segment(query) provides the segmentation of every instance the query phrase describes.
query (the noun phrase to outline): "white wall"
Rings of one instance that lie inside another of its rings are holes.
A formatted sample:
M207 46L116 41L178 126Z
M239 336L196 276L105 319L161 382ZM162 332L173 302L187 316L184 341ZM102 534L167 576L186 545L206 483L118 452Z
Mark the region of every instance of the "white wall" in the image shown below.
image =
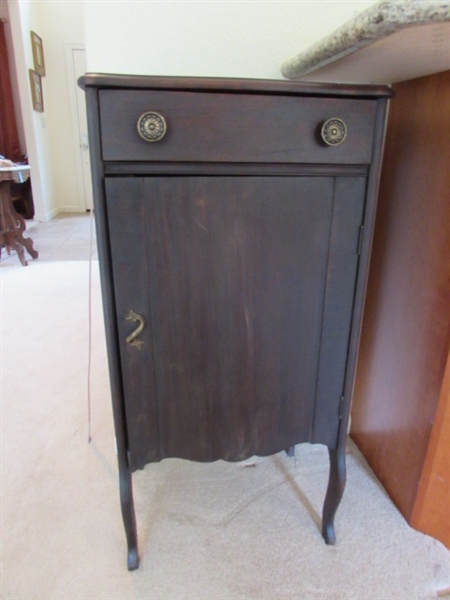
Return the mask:
M339 0L279 1L213 0L205 1L152 1L119 0L107 2L86 0L84 5L87 64L88 71L96 72L162 75L215 76L261 78L282 78L280 67L283 62L317 41L372 4L373 0L343 1Z
M49 133L46 127L45 114L39 113L32 109L32 105L28 69L33 67L33 61L30 36L30 29L39 34L41 26L38 8L38 4L33 2L19 2L15 1L9 3L9 15L11 23L17 79L25 136L26 149L31 167L31 175L36 219L46 221L57 213L56 201L53 186L53 171L50 148L51 146ZM44 79L43 83L44 103L46 94L46 83Z
M20 99L21 110L24 127L26 148L29 158L35 208L35 219L43 221L47 221L61 211L83 211L78 194L77 173L74 154L76 145L73 136L66 57L66 42L84 43L83 3L77 0L61 2L48 2L37 0L9 0L8 8L14 51L14 60ZM36 32L43 40L46 74L42 79L44 103L44 113L39 113L33 110L32 106L28 70L33 67L33 61L30 37L30 30Z
M60 1L32 0L8 0L14 47L14 54L27 149L31 166L36 219L47 220L60 211L85 210L80 203L75 155L77 143L73 135L65 46L70 43L86 44L87 70L93 72L168 75L267 78L281 78L280 67L283 62L309 46L372 4L375 0L309 0L305 1L213 0L205 1L183 0L68 0ZM33 65L29 30L35 31L43 40L46 68L43 86L45 112L41 114L32 110L28 71Z
M84 30L82 1L53 2L39 1L39 11L41 26L41 36L43 40L46 66L45 82L46 86L45 111L51 146L51 157L53 168L53 186L56 203L60 212L85 211L84 198L80 197L77 179L79 175L77 170L75 153L78 147L78 140L74 138L74 131L72 125L71 100L69 93L69 84L66 53L68 44L84 44Z

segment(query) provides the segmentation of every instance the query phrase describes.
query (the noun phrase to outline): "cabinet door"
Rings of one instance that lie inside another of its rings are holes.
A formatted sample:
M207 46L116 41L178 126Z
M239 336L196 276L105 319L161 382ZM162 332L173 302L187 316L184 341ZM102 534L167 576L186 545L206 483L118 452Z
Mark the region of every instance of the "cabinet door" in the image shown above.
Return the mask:
M268 455L299 442L336 440L339 404L343 384L357 262L357 242L364 204L364 179L315 177L176 177L112 178L106 181L109 225L127 423L132 469L170 455L202 461L219 459L238 460L253 454ZM137 324L127 320L130 309L144 316L146 323L140 337L143 344L140 348L125 341Z

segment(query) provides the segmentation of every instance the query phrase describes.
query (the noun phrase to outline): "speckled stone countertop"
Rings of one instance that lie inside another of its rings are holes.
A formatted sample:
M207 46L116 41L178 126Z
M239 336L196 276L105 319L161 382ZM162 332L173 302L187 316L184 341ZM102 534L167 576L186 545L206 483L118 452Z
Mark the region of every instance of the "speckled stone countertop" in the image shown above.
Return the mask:
M450 21L450 0L392 0L378 2L308 49L282 65L282 74L289 79L299 79L308 74L373 43L403 29L414 26Z

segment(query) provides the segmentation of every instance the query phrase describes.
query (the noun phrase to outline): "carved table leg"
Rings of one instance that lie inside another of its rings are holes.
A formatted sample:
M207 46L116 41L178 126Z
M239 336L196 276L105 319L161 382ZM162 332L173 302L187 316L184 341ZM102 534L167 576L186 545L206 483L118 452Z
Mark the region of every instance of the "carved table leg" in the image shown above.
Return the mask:
M128 468L119 468L120 498L121 504L122 516L126 535L128 551L127 563L129 571L137 569L139 565L139 561L137 541L137 532L133 498L132 487L132 476Z
M15 214L16 222L16 237L19 243L24 246L28 253L33 259L38 258L38 252L34 249L33 245L33 241L30 237L24 238L22 233L26 230L26 225L24 220L22 216L17 213Z
M10 181L2 181L0 184L0 244L5 246L9 254L12 248L17 252L20 261L23 266L27 266L27 263L24 252L24 247L32 258L38 258L38 253L33 247L33 240L30 238L24 238L23 233L26 229L26 225L23 217L16 212L12 203L10 191Z
M10 254L11 249L15 250L22 265L23 266L27 266L28 264L27 260L26 260L23 246L21 244L17 243L14 236L7 234L3 234L1 242L4 244L7 249L8 254Z
M334 528L334 519L344 491L346 479L345 447L343 444L342 448L334 449L329 448L330 468L329 481L323 508L322 525L322 534L327 544L334 545L336 540Z

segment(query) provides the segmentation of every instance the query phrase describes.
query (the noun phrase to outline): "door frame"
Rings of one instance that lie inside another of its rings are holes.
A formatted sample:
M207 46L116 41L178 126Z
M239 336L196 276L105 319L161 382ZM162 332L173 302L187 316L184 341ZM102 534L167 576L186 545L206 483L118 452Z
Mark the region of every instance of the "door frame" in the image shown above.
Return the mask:
M78 197L77 209L81 212L89 210L93 207L87 205L85 191L84 172L83 168L80 141L80 133L78 119L78 107L76 97L76 75L74 67L73 56L73 51L85 51L85 45L81 43L76 43L66 42L65 46L66 62L68 78L68 84L70 103L70 109L73 137L75 163L77 179L77 199Z

